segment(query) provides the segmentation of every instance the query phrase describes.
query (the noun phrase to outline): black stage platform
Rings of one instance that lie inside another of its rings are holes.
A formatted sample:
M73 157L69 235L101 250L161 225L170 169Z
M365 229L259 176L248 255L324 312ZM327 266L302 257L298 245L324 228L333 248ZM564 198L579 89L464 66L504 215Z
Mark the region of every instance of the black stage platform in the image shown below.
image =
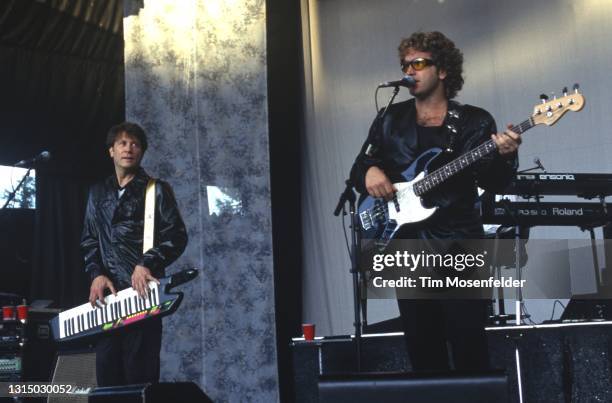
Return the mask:
M515 343L519 345L520 352L523 394L526 402L612 402L612 321L599 322L552 324L487 328L492 366L496 368L505 370L508 376L509 402L519 402L515 352ZM356 372L355 348L351 336L318 338L313 342L297 338L292 341L296 403L318 403L318 376L338 375ZM386 372L393 373L410 371L402 333L375 334L362 337L362 372Z

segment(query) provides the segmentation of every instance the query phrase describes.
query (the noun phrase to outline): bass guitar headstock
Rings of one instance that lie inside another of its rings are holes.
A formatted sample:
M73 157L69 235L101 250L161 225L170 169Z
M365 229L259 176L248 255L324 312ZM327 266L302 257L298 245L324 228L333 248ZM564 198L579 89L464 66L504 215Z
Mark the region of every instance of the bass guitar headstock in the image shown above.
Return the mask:
M544 94L540 95L541 103L534 106L532 118L534 125L543 124L550 126L554 124L568 111L572 111L576 112L581 110L584 106L585 102L583 95L578 91L579 87L577 83L573 87L573 92L569 93L567 87L563 88L563 97L555 97L551 100Z

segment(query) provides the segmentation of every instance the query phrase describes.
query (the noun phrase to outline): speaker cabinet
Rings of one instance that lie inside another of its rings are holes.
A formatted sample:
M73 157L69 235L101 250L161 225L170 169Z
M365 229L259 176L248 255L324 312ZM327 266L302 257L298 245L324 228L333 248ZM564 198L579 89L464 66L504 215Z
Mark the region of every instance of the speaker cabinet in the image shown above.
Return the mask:
M201 403L212 403L212 400L206 396L202 390L193 382L178 382L176 383L164 383L133 385L110 387L103 387L95 388L89 395L89 403L112 403L116 402L129 403L159 403L178 402Z
M496 371L488 373L428 373L423 375L415 373L397 373L393 374L375 373L367 373L327 376L320 377L318 386L320 403L470 403L508 403L507 377L504 373Z
M96 354L92 351L81 351L77 352L62 352L58 354L53 372L52 382L55 384L69 384L76 385L80 388L86 389L88 388L92 389L97 386L96 377ZM73 394L64 396L60 395L49 397L48 403L60 403L67 402L74 403L78 402L85 403L89 401L86 393L75 395Z
M35 382L48 382L52 377L54 365L57 355L57 347L50 330L49 320L59 313L59 310L46 309L42 310L30 309L28 321L25 328L26 332L26 340L23 356L23 377L24 381Z
M600 294L592 294L588 295L576 296L569 301L560 319L562 320L580 320L584 321L595 320L611 320L612 318L611 300L607 299L602 299Z

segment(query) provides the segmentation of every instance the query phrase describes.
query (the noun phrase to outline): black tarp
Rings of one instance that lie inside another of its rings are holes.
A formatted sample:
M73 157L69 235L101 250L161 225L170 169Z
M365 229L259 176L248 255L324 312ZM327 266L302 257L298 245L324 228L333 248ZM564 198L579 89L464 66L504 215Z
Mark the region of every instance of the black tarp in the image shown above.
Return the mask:
M37 206L31 238L32 254L29 277L29 298L53 299L59 306L68 307L84 302L88 292L88 280L83 273L78 245L88 184L110 173L112 168L104 148L105 134L109 127L123 120L125 115L122 18L123 5L121 0L2 0L0 4L0 164L10 165L21 159L32 157L45 149L52 153L52 161L37 167ZM0 225L0 229L9 236L14 229L6 218Z

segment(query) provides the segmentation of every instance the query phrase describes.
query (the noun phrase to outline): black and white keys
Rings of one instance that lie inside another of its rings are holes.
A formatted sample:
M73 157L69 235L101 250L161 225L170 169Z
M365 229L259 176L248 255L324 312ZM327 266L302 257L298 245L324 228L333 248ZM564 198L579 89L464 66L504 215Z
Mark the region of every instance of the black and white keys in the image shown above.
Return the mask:
M89 302L79 306L63 312L59 314L59 327L60 339L77 335L97 328L104 325L143 311L160 304L159 289L157 283L150 281L149 285L147 298L141 298L133 288L130 288L119 291L116 296L111 294L104 298L106 304L93 308Z

